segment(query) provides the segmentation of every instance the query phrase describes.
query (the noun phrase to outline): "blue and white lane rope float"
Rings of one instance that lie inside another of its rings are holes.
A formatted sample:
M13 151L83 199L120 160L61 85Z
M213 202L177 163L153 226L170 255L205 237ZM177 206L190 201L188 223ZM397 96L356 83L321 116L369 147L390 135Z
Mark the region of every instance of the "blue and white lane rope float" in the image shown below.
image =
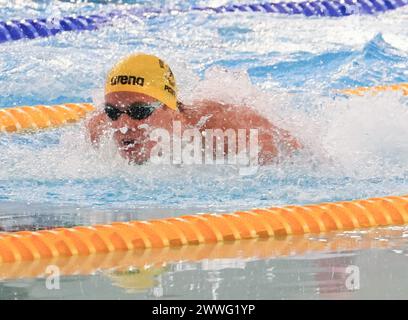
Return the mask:
M250 12L269 13L291 15L302 15L310 17L341 17L360 14L361 15L372 15L396 9L408 5L408 0L314 0L316 1L261 3L235 5L231 4L215 7L194 7L185 10L177 9L168 10L140 9L115 10L108 13L104 13L89 15L79 15L64 17L60 19L51 18L12 20L4 22L0 20L0 43L5 42L23 39L31 39L52 36L61 32L70 31L87 31L95 30L102 26L112 22L114 18L129 16L139 16L144 17L153 15L185 13L197 11L201 11L216 13Z

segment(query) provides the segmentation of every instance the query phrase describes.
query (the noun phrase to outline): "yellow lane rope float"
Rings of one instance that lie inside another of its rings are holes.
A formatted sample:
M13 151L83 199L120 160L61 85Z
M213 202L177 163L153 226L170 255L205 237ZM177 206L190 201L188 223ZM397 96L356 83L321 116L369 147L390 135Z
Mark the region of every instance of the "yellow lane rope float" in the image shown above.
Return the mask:
M60 257L85 256L97 253L105 253L141 249L173 247L180 247L188 245L206 244L229 241L298 235L313 233L320 233L339 230L350 230L381 226L408 224L408 196L389 197L301 206L276 207L264 209L255 209L225 214L205 214L187 215L178 217L145 221L118 222L110 224L89 226L79 226L71 228L58 228L50 230L13 232L0 234L0 263L46 259Z
M31 106L25 106L9 108L0 108L0 132L10 132L33 131L46 128L55 127L76 122L85 116L89 112L95 110L95 108L92 104L86 103L67 103L65 104L49 106L45 105Z
M12 279L42 277L46 277L48 266L57 266L61 275L87 275L103 271L111 272L118 270L152 268L160 268L168 264L182 261L195 262L206 260L233 259L266 259L299 255L310 253L359 250L372 248L383 249L397 247L404 241L403 237L404 229L388 229L380 228L363 234L359 237L346 237L328 233L326 241L308 237L304 235L298 236L289 236L283 239L255 239L218 243L203 244L194 246L188 246L111 252L103 254L94 254L87 256L60 257L0 264L0 279ZM391 241L381 241L386 238Z
M361 96L368 93L376 94L377 93L387 91L402 91L403 95L408 95L408 83L400 83L402 84L386 85L370 87L360 87L342 90L340 91L345 94L356 95L357 95Z
M64 104L48 106L47 105L14 107L10 108L0 108L0 132L8 133L29 131L35 131L39 129L52 128L79 121L88 113L95 110L95 106L89 103L66 103ZM393 85L369 87L360 87L342 90L340 92L351 95L363 95L367 93L376 93L384 91L402 91L404 95L408 95L408 83L402 83Z

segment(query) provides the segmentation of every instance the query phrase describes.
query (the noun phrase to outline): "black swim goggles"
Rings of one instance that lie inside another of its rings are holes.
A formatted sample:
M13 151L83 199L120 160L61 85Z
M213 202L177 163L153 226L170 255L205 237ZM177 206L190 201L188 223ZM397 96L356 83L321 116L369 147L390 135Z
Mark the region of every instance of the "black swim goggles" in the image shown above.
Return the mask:
M140 120L148 118L155 110L162 106L161 102L148 103L142 102L137 102L130 105L124 110L122 110L110 104L106 104L104 110L107 116L113 121L117 121L122 114L126 114L130 117L135 120Z

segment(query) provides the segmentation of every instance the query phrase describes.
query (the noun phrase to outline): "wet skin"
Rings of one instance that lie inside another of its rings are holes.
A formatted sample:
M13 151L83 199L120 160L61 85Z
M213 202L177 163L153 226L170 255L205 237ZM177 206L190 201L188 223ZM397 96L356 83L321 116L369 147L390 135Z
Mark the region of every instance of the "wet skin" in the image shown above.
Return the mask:
M122 114L117 121L113 121L102 111L96 114L88 121L87 126L90 139L94 145L98 145L101 137L108 128L114 129L113 137L122 156L132 162L141 164L148 160L156 142L149 139L149 131L158 128L173 132L173 121L180 121L182 133L186 128L197 128L202 132L208 129L219 129L224 130L231 129L236 132L240 129L247 129L247 142L249 138L249 129L258 129L259 159L259 164L269 164L274 162L278 154L278 144L285 149L285 153L289 155L294 151L301 148L301 144L287 131L274 126L270 121L251 108L242 106L228 105L212 101L198 101L192 107L180 104L178 112L163 106L154 111L148 118L140 120L133 119L126 114ZM124 111L128 105L137 102L157 102L154 98L141 94L130 92L116 92L105 95L105 102ZM225 144L223 152L227 153L227 144Z

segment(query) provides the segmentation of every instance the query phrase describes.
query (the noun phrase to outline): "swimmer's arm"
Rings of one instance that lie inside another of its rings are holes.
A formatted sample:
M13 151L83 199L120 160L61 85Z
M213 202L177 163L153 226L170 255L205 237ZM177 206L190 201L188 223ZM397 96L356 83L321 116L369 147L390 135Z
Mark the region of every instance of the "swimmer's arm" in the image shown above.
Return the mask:
M297 150L303 148L302 144L288 131L274 125L265 117L252 108L245 106L231 105L209 100L203 100L194 102L194 107L184 107L187 114L198 119L202 118L209 115L215 115L220 116L229 121L225 128L220 122L220 129L235 128L258 129L258 140L263 164L268 164L273 162L278 153L277 143L284 148L289 154Z
M275 127L273 129L273 133L269 132L260 130L258 138L259 154L259 165L267 165L275 163L279 161L277 157L282 151L284 155L289 156L297 150L302 148L302 146L297 139L290 135L288 131Z
M261 129L259 132L259 144L260 150L259 157L259 161L261 165L268 165L274 163L278 160L277 156L280 154L282 155L289 156L297 150L303 148L302 144L293 136L286 130L278 127L272 124L268 120L268 123L261 127Z
M268 165L276 162L278 154L282 152L288 156L297 150L303 148L302 144L288 131L274 125L264 116L259 113L255 110L247 107L243 107L239 121L244 121L248 129L258 129L259 162L262 165Z
M275 125L268 119L263 115L259 113L255 110L251 108L245 106L241 107L231 106L231 110L239 108L241 109L238 121L242 121L247 124L248 128L257 128L259 131L259 139L261 146L271 154L276 153L277 155L276 143L284 146L287 152L291 153L303 147L297 138L296 138L287 130L281 128Z
M288 150L288 151L292 152L303 148L303 146L299 141L299 140L292 135L289 131L276 127L274 129L277 133L279 139L285 146Z
M94 115L87 121L86 126L88 134L88 137L93 145L98 146L100 142L100 140L103 134L107 127L106 125L107 121L106 116L103 111L99 112Z

